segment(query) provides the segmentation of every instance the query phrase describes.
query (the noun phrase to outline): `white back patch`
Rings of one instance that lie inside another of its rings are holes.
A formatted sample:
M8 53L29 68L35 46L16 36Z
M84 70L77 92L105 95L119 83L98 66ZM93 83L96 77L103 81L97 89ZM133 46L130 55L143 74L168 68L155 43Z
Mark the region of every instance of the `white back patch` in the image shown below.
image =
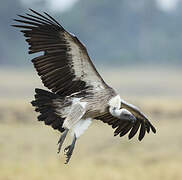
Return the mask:
M87 102L83 102L79 101L83 98L73 98L72 103L73 105L78 104L80 104L84 109L86 106Z
M89 126L91 124L92 120L91 118L86 118L88 119L82 119L75 124L73 128L72 135L74 135L75 134L77 138L81 136Z

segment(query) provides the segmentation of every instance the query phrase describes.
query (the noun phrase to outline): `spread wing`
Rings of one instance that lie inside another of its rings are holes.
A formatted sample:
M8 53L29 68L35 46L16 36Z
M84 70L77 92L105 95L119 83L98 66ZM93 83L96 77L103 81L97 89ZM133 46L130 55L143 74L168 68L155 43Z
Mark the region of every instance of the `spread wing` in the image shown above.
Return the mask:
M45 86L52 91L61 95L69 95L76 92L83 91L89 88L103 88L107 87L106 83L103 80L97 71L90 59L86 49L84 45L79 41L77 37L70 33L65 30L56 20L46 13L43 15L31 9L29 10L34 14L26 14L27 16L18 15L22 19L13 19L21 24L15 25L12 26L16 27L21 28L24 35L29 45L29 54L40 52L44 52L44 54L33 59L32 61L36 70L42 81Z
M144 137L146 132L148 133L152 130L153 133L156 133L156 129L154 127L146 117L141 112L137 110L133 110L125 106L126 110L127 109L135 116L136 120L134 123L130 121L120 119L112 116L109 112L109 110L104 114L95 118L95 119L100 120L109 125L112 126L113 129L115 129L114 134L114 136L119 135L121 137L129 133L128 136L129 139L133 138L139 130L139 134L138 139L141 141Z

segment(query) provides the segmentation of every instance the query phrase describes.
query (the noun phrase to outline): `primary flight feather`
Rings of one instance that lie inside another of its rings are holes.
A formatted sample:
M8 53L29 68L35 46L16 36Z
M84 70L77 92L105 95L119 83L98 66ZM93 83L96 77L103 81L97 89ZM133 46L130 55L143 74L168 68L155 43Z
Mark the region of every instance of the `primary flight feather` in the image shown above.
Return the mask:
M32 105L35 107L35 111L39 112L38 121L44 121L45 125L49 125L63 133L58 142L59 146L57 151L60 152L63 143L69 130L72 130L73 134L73 139L72 144L68 146L64 149L66 156L66 163L68 163L71 157L77 139L89 126L93 119L100 120L109 125L115 130L113 134L123 136L127 134L130 140L139 131L138 139L142 140L146 132L149 133L151 130L154 134L156 131L154 127L146 117L139 109L123 100L116 91L105 83L93 64L84 45L79 41L77 37L67 31L53 18L48 14L44 12L43 15L31 9L32 14L27 13L26 16L18 15L21 19L13 19L20 24L12 25L15 27L21 28L21 31L24 35L29 45L29 54L40 52L44 55L40 55L31 60L45 87L46 87L51 91L35 88L35 100L32 101Z

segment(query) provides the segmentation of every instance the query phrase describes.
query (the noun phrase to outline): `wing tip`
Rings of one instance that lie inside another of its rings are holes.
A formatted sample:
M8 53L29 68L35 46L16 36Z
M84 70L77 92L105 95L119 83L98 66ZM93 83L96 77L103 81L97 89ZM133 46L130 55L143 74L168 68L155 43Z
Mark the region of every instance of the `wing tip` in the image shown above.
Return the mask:
M156 134L156 132L157 132L155 127L153 125L151 128L153 133Z
M129 141L130 140L134 137L130 134L128 136Z

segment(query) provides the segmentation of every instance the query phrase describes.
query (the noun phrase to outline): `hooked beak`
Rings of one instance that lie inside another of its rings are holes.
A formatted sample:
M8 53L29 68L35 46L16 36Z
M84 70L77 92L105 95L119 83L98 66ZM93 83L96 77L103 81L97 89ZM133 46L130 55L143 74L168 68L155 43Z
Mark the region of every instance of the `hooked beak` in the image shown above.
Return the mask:
M133 105L126 102L122 100L121 101L121 108L124 108L128 110L126 111L128 111L136 118L136 122L134 122L134 125L129 135L129 139L131 139L136 133L139 127L140 127L140 130L138 139L141 141L145 135L145 132L149 133L151 128L153 133L156 133L156 129L155 128L150 122L147 118L138 108Z
M127 101L121 100L121 108L125 108L126 109L130 112L132 112L130 113L136 117L134 118L138 118L141 119L145 121L146 120L148 120L146 116L135 106L131 104L126 102Z
M122 108L121 110L120 108L120 117L119 118L126 121L131 121L129 122L135 123L136 122L136 118L135 117L131 112L126 109Z

